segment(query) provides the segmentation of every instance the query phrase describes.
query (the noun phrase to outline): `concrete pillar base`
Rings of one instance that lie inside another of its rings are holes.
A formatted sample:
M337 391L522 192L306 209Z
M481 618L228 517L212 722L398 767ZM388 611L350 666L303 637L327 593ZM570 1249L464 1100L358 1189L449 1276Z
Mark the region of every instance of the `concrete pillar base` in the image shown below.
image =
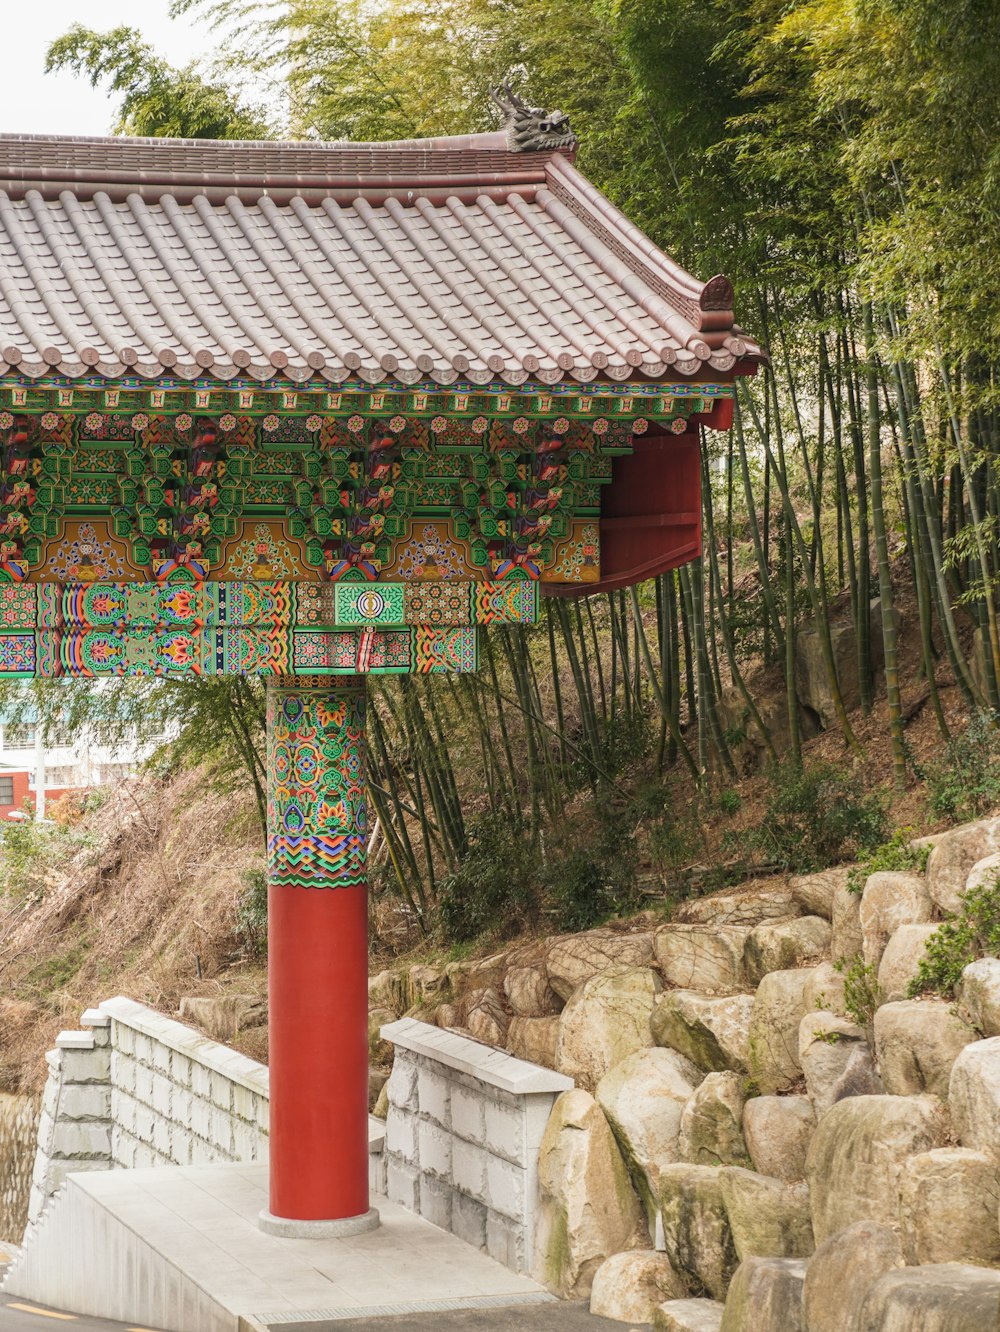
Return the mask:
M262 1210L258 1216L258 1226L265 1233L281 1237L323 1239L341 1238L364 1233L376 1229L380 1223L379 1212L371 1207L367 1212L352 1217L324 1220L299 1220L274 1216L269 1210Z

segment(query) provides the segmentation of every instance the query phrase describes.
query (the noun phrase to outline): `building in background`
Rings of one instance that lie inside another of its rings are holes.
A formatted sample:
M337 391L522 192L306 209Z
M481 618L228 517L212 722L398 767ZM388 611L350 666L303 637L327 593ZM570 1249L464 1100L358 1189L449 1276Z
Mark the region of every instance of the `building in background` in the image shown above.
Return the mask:
M70 792L84 792L98 786L110 784L132 774L166 737L162 734L140 741L137 736L125 737L114 745L98 742L87 727L70 732L68 727L50 727L47 736L37 722L37 713L30 708L18 708L16 715L0 712L0 821L30 817L45 817L46 804Z

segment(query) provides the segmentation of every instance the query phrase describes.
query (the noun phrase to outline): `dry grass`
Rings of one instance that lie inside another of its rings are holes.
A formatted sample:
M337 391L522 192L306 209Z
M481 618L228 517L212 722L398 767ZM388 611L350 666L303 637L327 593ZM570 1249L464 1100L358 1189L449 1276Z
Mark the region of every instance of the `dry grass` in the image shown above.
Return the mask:
M132 779L118 786L104 805L84 820L90 844L74 854L39 901L24 907L7 902L0 928L0 984L6 996L0 1003L4 1020L0 1062L0 1087L37 1089L45 1079L44 1053L61 1027L75 1026L83 1009L117 992L173 1012L183 994L213 994L229 988L258 991L265 987L261 968L242 964L233 926L244 870L262 865L263 847L250 794L219 792L207 785L197 772L187 772L167 783L151 778Z
M0 1095L0 1239L20 1244L27 1222L31 1180L35 1157L36 1139L39 1114L39 1099L34 1096Z

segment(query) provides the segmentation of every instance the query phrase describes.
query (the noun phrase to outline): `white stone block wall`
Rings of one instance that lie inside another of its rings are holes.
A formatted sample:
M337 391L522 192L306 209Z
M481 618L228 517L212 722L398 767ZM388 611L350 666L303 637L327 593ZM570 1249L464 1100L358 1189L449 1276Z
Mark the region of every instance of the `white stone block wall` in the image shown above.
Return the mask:
M142 1004L118 996L83 1014L80 1031L61 1033L48 1057L49 1073L43 1100L29 1209L29 1223L34 1222L68 1173L73 1171L221 1162L267 1161L270 1104L268 1068ZM370 1186L374 1192L385 1192L382 1121L369 1119Z
M118 997L100 1005L100 1012L110 1018L111 1152L114 1166L135 1167L263 1160L267 1158L269 1101L268 1070L262 1065L141 1004Z
M29 1222L34 1221L70 1171L104 1170L112 1167L110 1018L93 1009L83 1015L80 1031L65 1031L57 1037L55 1049L46 1055L49 1071L42 1103L29 1204Z
M476 1246L516 1272L527 1273L531 1267L538 1188L537 1171L540 1144L555 1098L573 1086L571 1079L488 1047L468 1038L409 1018L382 1027L381 1036L395 1045L394 1065L389 1081L385 1145L386 1196Z

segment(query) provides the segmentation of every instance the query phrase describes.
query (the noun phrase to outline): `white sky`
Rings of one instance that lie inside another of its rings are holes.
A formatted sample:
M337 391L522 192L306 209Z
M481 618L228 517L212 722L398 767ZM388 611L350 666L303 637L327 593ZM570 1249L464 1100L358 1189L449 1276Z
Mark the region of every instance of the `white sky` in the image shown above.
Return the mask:
M88 80L68 72L44 74L45 55L50 42L76 23L102 31L124 24L139 29L150 44L174 65L184 65L195 59L210 58L218 39L203 22L196 23L189 18L171 20L168 16L169 0L0 0L2 23L3 74L0 80L0 133L75 135L108 135L118 108L105 89L92 89Z

